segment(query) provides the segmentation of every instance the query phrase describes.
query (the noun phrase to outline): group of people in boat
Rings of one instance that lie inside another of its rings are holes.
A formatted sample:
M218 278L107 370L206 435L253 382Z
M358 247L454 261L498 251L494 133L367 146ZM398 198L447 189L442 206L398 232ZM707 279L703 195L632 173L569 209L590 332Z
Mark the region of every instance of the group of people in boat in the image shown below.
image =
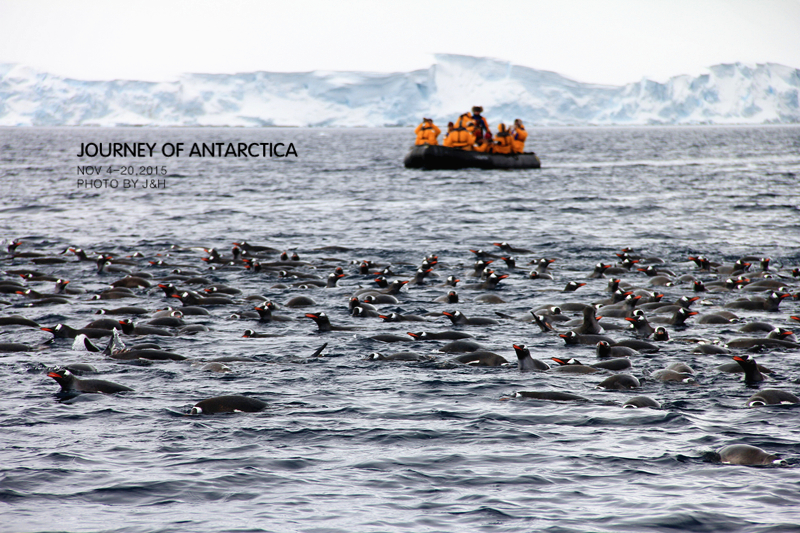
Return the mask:
M524 153L524 145L527 137L527 133L521 119L515 119L512 127L508 129L504 123L498 124L497 133L493 135L491 131L487 119L480 114L484 111L481 106L474 106L470 112L460 115L455 123L448 123L448 129L443 142L443 146L478 152L505 154ZM442 132L430 118L423 118L422 123L415 129L416 137L415 145L438 145L438 135Z

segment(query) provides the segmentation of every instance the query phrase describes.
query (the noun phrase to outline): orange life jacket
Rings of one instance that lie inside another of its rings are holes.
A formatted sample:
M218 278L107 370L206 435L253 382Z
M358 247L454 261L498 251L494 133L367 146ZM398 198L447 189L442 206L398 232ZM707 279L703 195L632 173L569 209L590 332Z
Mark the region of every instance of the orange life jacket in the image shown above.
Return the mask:
M457 127L448 133L446 146L468 150L472 150L472 145L474 144L475 138L465 127Z
M432 145L438 145L437 138L441 131L435 124L423 122L415 130L417 137L415 143L417 145L423 145L427 144Z
M513 151L516 153L524 153L524 145L527 138L528 134L524 127L525 126L514 126L516 127L512 130L512 134L514 138L512 145Z
M494 153L504 154L508 154L512 153L513 136L506 130L504 125L500 124L498 127L498 132L494 138L495 140Z

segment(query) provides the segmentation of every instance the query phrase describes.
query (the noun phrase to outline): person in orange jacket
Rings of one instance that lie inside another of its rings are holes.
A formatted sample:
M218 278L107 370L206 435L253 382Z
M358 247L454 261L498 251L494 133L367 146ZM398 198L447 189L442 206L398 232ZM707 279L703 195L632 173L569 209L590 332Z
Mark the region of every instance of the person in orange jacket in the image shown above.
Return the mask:
M514 153L524 153L524 145L528 135L522 122L521 119L515 119L513 129L512 127L511 133L513 138L512 147Z
M441 131L433 122L431 118L423 118L423 121L415 130L417 137L414 145L437 145L438 143L437 138Z
M467 123L463 126L456 125L448 134L443 144L446 146L470 151L472 150L475 139L474 135L469 131L468 127L470 123Z
M513 137L510 132L506 128L504 124L501 122L498 126L498 133L494 136L495 142L493 153L508 154L513 153Z
M485 118L481 114L484 109L480 106L474 106L472 109L472 113L463 113L458 119L456 123L456 128L462 125L466 127L467 122L471 122L474 124L470 130L476 138L485 136L485 133L490 133L489 125Z
M493 149L492 142L485 137L480 138L476 139L476 144L473 151L487 153L492 153Z

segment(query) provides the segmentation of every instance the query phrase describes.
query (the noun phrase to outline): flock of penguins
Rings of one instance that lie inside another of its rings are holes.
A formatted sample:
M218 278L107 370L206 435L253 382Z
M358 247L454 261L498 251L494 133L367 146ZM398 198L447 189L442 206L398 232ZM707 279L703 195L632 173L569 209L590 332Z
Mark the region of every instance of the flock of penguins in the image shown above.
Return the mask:
M0 258L0 342L31 328L51 333L52 338L41 343L1 342L0 353L58 351L96 352L98 358L138 364L189 358L161 347L158 338L206 334L219 316L248 323L243 337L273 337L282 335L273 325L310 319L322 335L337 331L358 331L362 320L374 320L410 330L407 334L381 333L368 337L383 347L435 341L446 365L513 366L504 356L486 348L475 338L501 324L527 323L525 333L568 345L570 357L533 358L529 345L513 343L518 371L601 375L598 389L635 391L652 382L696 384L696 371L681 360L638 379L631 371L638 356L658 352L665 342L680 342L686 353L729 356L715 371L741 374L747 387L758 390L744 402L750 407L800 403L791 391L767 386L774 371L758 363L754 355L800 349L790 324L800 322L800 317L780 310L782 301L800 301L800 269L790 267L772 269L769 258L747 255L730 264L715 262L701 255L687 257L685 273L674 273L663 260L623 248L612 261L599 263L579 281L570 281L561 289L556 288L553 258L536 258L533 251L498 242L490 251L475 249L462 262L448 265L429 254L418 264L327 257L330 253L346 254L350 249L332 246L309 251L307 257L242 241L234 243L230 256L212 248L185 248L174 245L150 257L138 252L124 256L69 247L56 251L50 243L39 249L27 239L13 239ZM86 362L47 368L47 375L61 385L60 398L84 393L124 394L132 388L90 376L98 371ZM528 290L557 295L563 301L540 305L519 316L497 311L482 316L466 315L463 304L504 304L512 281ZM268 404L243 394L206 398L192 406L189 415L262 411ZM730 444L717 451L722 463L749 465L786 464L774 454L746 444ZM63 308L97 300L96 319L86 324L39 324L37 316L71 316ZM429 353L384 350L365 357L377 361L442 361ZM515 392L516 397L562 402L589 401L580 395L556 390ZM691 335L692 323L736 329L739 336L725 340ZM231 362L255 360L245 356L228 356L202 361L204 371L229 372ZM602 284L605 297L594 301L575 301L586 283ZM335 289L341 306L321 311L314 294ZM635 395L622 404L627 408L661 408L660 403L647 395ZM232 284L244 275L275 297L246 293ZM447 307L415 315L403 312L408 305ZM572 355L594 352L596 361L584 364ZM322 357L326 342L309 357ZM106 300L121 300L116 308ZM440 328L449 318L452 328ZM280 303L278 295L291 295Z

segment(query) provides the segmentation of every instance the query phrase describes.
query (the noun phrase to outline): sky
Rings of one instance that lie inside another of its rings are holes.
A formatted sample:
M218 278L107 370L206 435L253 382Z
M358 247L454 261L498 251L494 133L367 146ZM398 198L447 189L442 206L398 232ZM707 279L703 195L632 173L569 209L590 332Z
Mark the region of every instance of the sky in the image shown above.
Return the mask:
M580 82L619 86L646 78L661 82L681 74L699 75L714 64L740 62L751 64L773 62L800 69L800 0L541 0L459 1L265 0L123 0L0 0L0 63L18 63L61 76L89 80L134 79L152 81L173 80L183 73L296 72L317 70L395 72L427 68L435 62L434 53L449 53L495 58L528 67L556 72Z

